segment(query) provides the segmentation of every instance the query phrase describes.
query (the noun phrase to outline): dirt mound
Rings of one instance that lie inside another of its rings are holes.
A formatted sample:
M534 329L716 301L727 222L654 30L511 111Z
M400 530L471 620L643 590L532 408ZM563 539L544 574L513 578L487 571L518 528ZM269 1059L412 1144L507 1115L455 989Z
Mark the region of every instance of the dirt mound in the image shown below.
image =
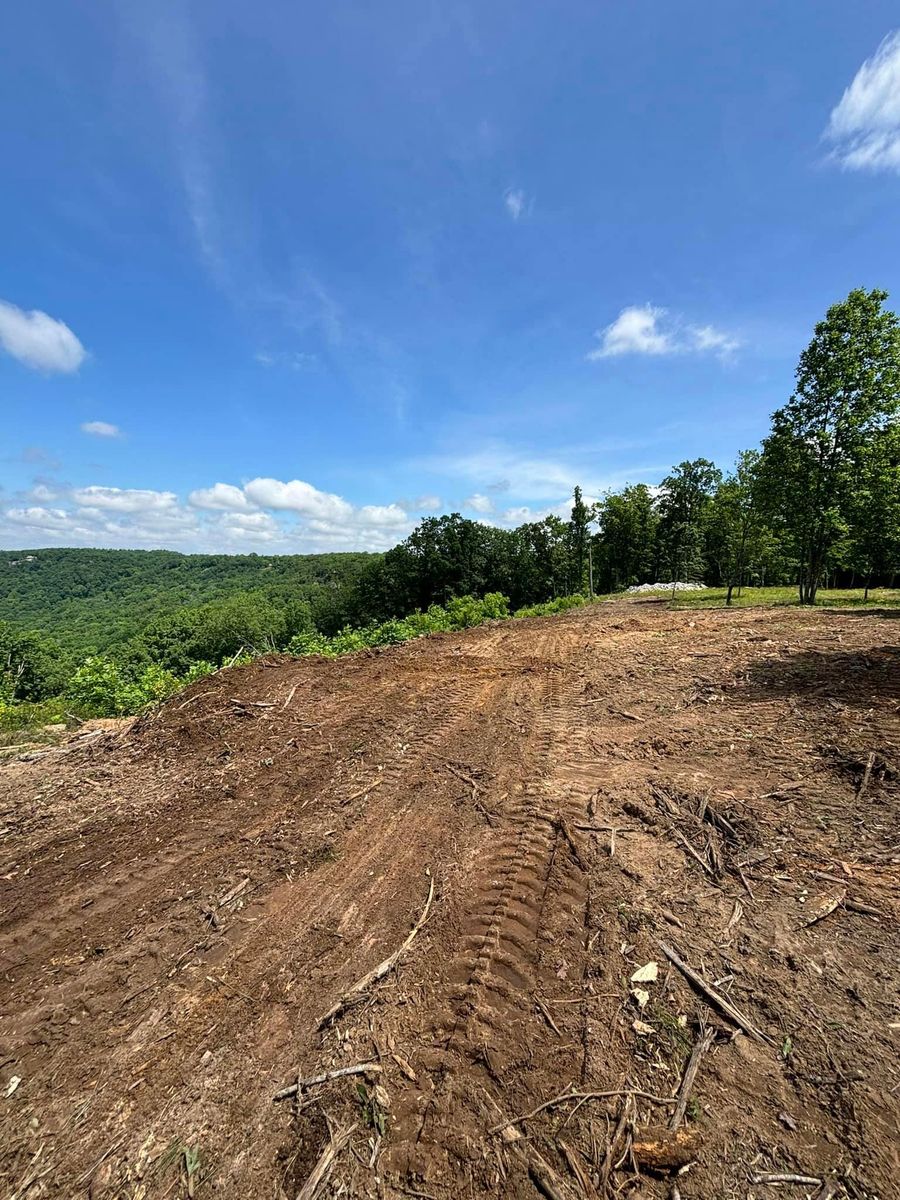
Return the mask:
M0 1163L7 1193L20 1197L315 1196L427 1197L778 1196L777 1175L822 1181L787 1185L793 1195L897 1197L900 1072L897 1065L900 701L899 623L884 616L772 609L677 613L617 603L540 620L507 622L335 661L270 659L202 681L154 714L33 760L0 765L2 976L0 980Z

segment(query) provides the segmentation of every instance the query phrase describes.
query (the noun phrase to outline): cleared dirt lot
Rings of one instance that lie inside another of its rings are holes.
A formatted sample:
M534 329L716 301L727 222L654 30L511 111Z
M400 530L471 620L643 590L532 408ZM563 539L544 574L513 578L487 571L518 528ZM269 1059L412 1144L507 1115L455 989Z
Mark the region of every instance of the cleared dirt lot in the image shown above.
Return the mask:
M37 759L0 766L0 937L0 1173L8 1196L298 1196L334 1138L317 1196L532 1197L900 1196L899 911L900 907L900 621L885 614L759 610L672 612L656 602L632 602L479 628L341 660L272 660L205 679L154 715ZM358 979L404 943L434 886L427 920L398 963L331 1022L319 1021ZM691 1050L709 1032L681 1125L682 1175L652 1160L679 1158L669 1124ZM293 1081L362 1062L376 1068L272 1099ZM692 983L660 947L662 942L699 976ZM759 1176L787 1174L824 1182L775 1184ZM531 1118L501 1126L572 1090ZM656 978L630 978L653 962Z

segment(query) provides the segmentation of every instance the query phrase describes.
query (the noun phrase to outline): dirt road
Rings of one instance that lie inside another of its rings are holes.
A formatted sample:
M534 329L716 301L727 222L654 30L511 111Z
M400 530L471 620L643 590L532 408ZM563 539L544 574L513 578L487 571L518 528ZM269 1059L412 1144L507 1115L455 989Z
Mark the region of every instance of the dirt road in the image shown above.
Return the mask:
M900 912L900 621L885 615L790 610L676 611L637 601L482 628L337 660L273 660L206 678L153 715L36 760L0 766L0 937L0 1165L5 1195L78 1197L589 1197L898 1196ZM434 889L427 920L397 964L320 1029L320 1020L352 985L404 943ZM672 1120L689 1055L710 1031L686 1105L680 1142L660 1133ZM302 1078L364 1063L375 1065L275 1101L275 1093ZM758 1176L796 1174L823 1181L781 1189ZM502 1130L496 1127L572 1090L536 1115ZM698 974L693 984L666 954L661 942ZM673 1184L672 1163L694 1163Z

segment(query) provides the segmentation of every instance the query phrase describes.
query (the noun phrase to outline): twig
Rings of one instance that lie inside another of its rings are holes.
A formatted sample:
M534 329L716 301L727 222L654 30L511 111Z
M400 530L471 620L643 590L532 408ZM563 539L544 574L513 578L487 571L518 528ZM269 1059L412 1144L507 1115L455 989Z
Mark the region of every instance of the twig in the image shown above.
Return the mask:
M252 1003L259 1003L259 1001L248 993L236 988L219 977L209 975L205 977L208 981L225 988L234 994Z
M740 864L736 864L736 868L742 883L752 901L755 901L755 896Z
M661 1097L639 1090L629 1089L598 1092L585 1092L568 1090L544 1102L529 1112L510 1119L489 1129L490 1134L502 1133L505 1129L529 1120L550 1107L573 1100L588 1100L621 1097L638 1097L653 1103L664 1105L677 1104L677 1097Z
M471 797L473 801L477 801L478 795L478 787L477 783L471 776L460 769L450 762L445 762L447 770L457 778L469 785L472 793Z
M823 1182L821 1178L791 1173L765 1173L752 1176L750 1181L754 1184L776 1184L789 1183L801 1185L819 1185Z
M356 1123L337 1132L323 1151L301 1190L297 1196L297 1200L314 1200L319 1188L330 1172L334 1159L346 1146L357 1127Z
M362 1062L351 1066L331 1070L305 1079L299 1079L294 1083L282 1089L273 1096L273 1101L278 1101L295 1095L312 1087L342 1077L360 1074L373 1074L382 1072L382 1066L376 1062Z
M84 1183L121 1144L125 1141L125 1137L120 1137L107 1148L96 1162L76 1180L76 1186Z
M249 876L245 878L229 890L218 902L218 907L223 908L234 900L246 889L250 882Z
M577 863L582 870L587 871L588 867L583 858L570 828L561 814L557 814L557 825L567 842Z
M551 1028L558 1036L562 1036L561 1032L554 1020L549 1010L543 1002L538 996L533 996L535 1004Z
M340 803L344 805L351 803L352 801L360 798L383 784L384 778L379 778L365 787L353 793Z
M629 1095L622 1105L616 1125L611 1136L608 1140L603 1162L600 1169L599 1178L601 1190L604 1195L608 1195L608 1181L615 1159L616 1149L622 1136L625 1132L629 1120L632 1103Z
M600 824L589 824L575 823L572 827L580 831L593 832L608 832L618 834L644 832L637 827L628 827Z
M713 1043L715 1036L714 1030L708 1028L698 1040L692 1050L679 1090L677 1104L669 1123L669 1131L676 1132L684 1118L692 1089L703 1056Z
M177 706L177 711L180 711L191 704L200 699L215 694L212 690L204 692L197 693L186 700L181 704Z
M702 857L693 847L688 840L674 826L670 829L674 836L701 867L711 878L716 878L716 874L706 861Z
M426 921L429 913L434 893L434 880L433 875L430 879L428 896L423 911L404 942L395 952L364 976L347 991L340 998L316 1024L319 1029L332 1021L350 1006L357 1002L368 989L391 971L410 946Z
M527 1162L529 1175L539 1191L548 1200L571 1200L571 1191L549 1164L535 1149L531 1148L527 1154Z
M559 1138L558 1143L569 1170L575 1177L581 1189L583 1196L590 1200L599 1200L599 1195L583 1163L577 1150L569 1146L566 1142Z
M773 1041L768 1035L756 1028L744 1014L686 963L671 946L664 942L658 942L660 949L697 989L703 993L712 1004L730 1018L732 1022L751 1036L770 1045L774 1045Z
M870 779L876 756L875 752L871 751L868 757L862 780L856 793L855 800L859 801L862 797L867 789Z
M282 707L286 709L288 708L296 692L298 684L294 684L291 688L287 697Z
M241 646L235 655L231 658L227 664L225 664L226 668L232 667L239 657L245 652L246 648L243 644Z
M851 900L845 899L842 904L847 910L861 914L879 917L884 917L885 915L882 911L868 905Z

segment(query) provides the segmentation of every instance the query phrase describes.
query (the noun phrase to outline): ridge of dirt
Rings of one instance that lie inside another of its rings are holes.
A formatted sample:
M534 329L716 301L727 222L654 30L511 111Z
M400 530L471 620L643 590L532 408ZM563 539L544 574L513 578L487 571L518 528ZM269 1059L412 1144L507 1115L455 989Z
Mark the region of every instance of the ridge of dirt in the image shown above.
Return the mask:
M298 1196L334 1134L335 1157L314 1195L364 1197L763 1197L787 1194L761 1176L790 1173L823 1182L789 1186L789 1195L900 1197L900 1013L900 821L900 624L885 614L767 608L678 612L637 600L488 626L334 660L273 658L208 677L152 714L31 760L0 763L0 1176L10 1197ZM399 962L332 1023L318 1021L351 986L401 946L422 913L432 881L435 895L426 922ZM686 1105L680 1151L665 1132L692 1048L711 1033ZM764 1036L747 1035L672 963L664 943ZM276 1103L274 1095L296 1080L362 1063L381 1069L324 1081ZM556 1098L532 1118L498 1128ZM630 979L652 962L656 977Z

